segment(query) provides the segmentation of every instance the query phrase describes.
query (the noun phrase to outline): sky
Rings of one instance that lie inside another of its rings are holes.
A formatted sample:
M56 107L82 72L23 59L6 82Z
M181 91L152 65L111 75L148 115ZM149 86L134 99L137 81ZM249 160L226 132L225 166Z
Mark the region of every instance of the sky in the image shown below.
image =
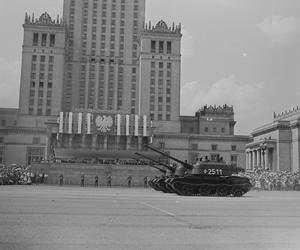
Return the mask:
M273 121L273 112L279 113L300 105L300 0L146 0L146 21L150 20L154 24L162 19L170 26L173 22L182 24L183 30L182 46L181 95L181 115L194 115L196 111L204 105L222 105L226 104L234 107L236 124L235 134L248 135L256 128ZM36 17L46 11L54 18L62 12L63 0L0 0L0 28L1 32L0 53L0 107L18 107L21 66L23 26L25 12L34 13Z

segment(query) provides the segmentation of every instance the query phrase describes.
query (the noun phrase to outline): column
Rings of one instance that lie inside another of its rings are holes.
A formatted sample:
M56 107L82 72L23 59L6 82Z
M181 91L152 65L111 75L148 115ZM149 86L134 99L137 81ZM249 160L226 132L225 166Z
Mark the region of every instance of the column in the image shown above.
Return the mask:
M254 150L253 151L253 167L256 167L257 165L257 153L256 149Z
M143 148L143 144L142 146L143 141L143 137L142 136L138 136L138 151L141 151Z
M116 137L116 149L119 150L121 149L120 141L120 137L118 134Z
M261 167L264 169L265 168L264 163L264 151L265 150L261 149Z
M81 148L85 148L85 144L86 136L85 134L82 134L81 139Z
M269 152L268 148L266 148L265 153L265 169L268 169L269 167Z
M259 147L258 152L258 156L257 154L258 158L258 166L261 167L261 150Z
M73 136L74 135L70 134L68 136L68 147L71 148L73 147Z
M127 136L126 139L126 150L130 150L131 148L131 136Z
M246 170L249 169L249 153L250 152L246 151Z
M250 153L250 158L249 156L250 159L249 160L250 164L249 164L251 171L253 168L253 152L251 149L249 153Z
M251 170L252 169L251 164L251 153L249 149L248 154L248 169Z
M104 142L103 149L106 150L107 150L108 146L108 137L106 133L104 136Z
M97 143L98 135L92 135L92 148L95 149L97 148Z

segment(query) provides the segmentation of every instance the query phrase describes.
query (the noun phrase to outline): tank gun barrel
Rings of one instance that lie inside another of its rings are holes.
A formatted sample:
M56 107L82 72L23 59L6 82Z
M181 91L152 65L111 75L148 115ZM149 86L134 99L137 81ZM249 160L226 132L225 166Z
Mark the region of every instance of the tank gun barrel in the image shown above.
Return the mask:
M190 164L186 162L184 162L180 160L165 153L152 147L148 145L145 145L146 148L150 148L149 149L154 151L160 154L177 162L181 164L186 168L190 170L194 169L192 168L194 167Z
M167 171L157 166L154 165L156 164L149 162L147 165L156 169L157 169L164 174L166 174ZM134 160L139 161L139 159L135 158L133 158Z
M171 171L174 171L175 169L175 167L170 166L166 164L151 158L152 157L149 157L139 153L134 153L137 155L141 157L145 158L154 162L165 167Z

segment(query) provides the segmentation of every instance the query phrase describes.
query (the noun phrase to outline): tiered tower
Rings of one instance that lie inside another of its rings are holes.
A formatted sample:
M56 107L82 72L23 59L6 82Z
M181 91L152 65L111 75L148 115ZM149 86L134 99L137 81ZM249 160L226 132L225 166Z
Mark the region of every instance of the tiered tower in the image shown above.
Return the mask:
M141 35L141 55L140 60L141 66L141 72L139 108L141 114L150 116L151 120L164 121L178 121L180 114L180 83L181 61L181 26L180 24L175 27L174 22L171 28L162 19L153 27L150 22L144 26Z
M63 85L63 81L65 54L65 26L60 18L57 16L57 20L53 20L47 12L46 12L37 19L32 14L31 18L26 12L24 26L24 36L22 56L21 81L20 87L19 110L20 114L41 115L56 115L60 112L62 96L61 91Z
M144 22L145 14L145 0L64 0L64 20L67 26L67 51L65 75L65 79L63 91L64 98L63 111L70 111L77 108L119 111L126 113L137 113L138 104L136 98L138 94L139 70L139 45L138 38Z

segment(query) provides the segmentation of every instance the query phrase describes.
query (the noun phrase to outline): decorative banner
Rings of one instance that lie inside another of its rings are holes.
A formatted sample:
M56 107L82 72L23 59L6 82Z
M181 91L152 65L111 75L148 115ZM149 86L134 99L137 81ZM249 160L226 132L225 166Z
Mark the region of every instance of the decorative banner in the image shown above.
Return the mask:
M87 134L91 134L91 113L87 113L86 115L87 121L86 125L87 123Z
M117 135L120 136L121 134L121 115L119 114L117 114Z
M134 129L135 127L134 132L134 136L138 136L139 135L138 131L139 133L139 116L137 115L135 115L135 125Z
M72 134L72 127L73 123L72 125L73 119L73 113L71 112L69 112L69 116L68 127L68 133L71 134Z
M59 133L63 133L63 128L64 114L63 112L60 112L59 123Z
M129 136L130 132L129 128L130 124L130 116L128 115L124 116L126 117L126 130L125 135L128 136Z
M115 129L115 119L114 115L108 114L102 115L104 114L94 114L93 124L95 133L102 134L113 134L116 132Z
M82 133L82 113L78 113L78 117L77 130L78 128L77 133L80 134Z
M147 135L147 117L145 114L143 117L143 136L146 137Z

